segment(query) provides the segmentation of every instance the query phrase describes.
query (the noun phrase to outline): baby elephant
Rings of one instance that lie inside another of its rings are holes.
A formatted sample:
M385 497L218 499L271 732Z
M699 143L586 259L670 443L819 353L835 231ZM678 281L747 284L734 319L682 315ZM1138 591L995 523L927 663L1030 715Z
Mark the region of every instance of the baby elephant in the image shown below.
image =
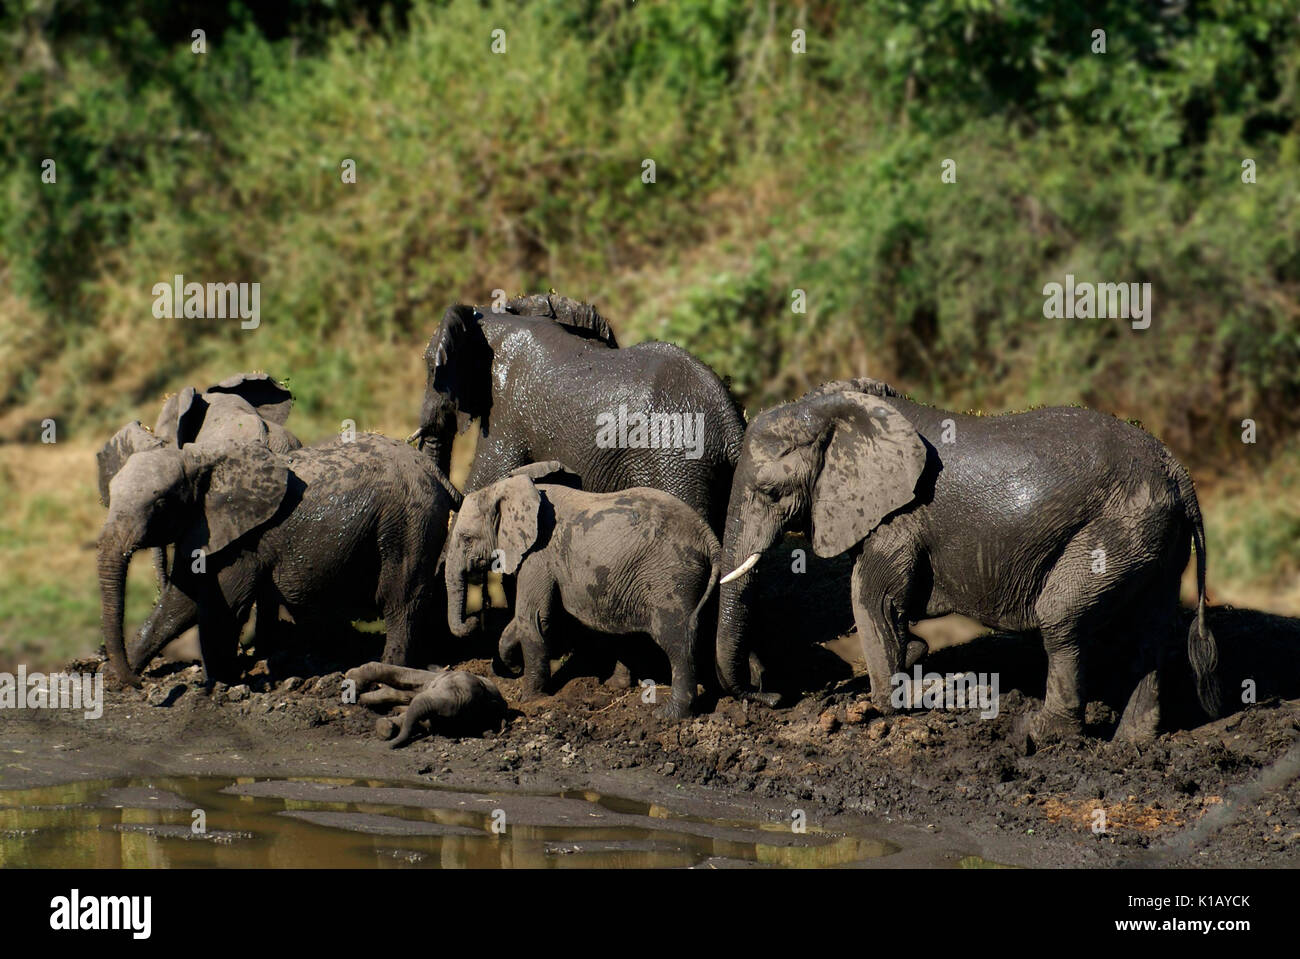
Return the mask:
M380 719L376 727L383 739L393 738L390 747L397 748L409 741L422 720L436 720L435 731L450 733L477 733L489 728L497 728L508 711L507 703L490 680L467 672L444 669L429 671L372 662L346 672L345 678L355 683L359 691L373 684L379 688L359 695L358 702L368 707L399 706L394 716ZM400 729L394 719L400 717Z
M446 565L449 628L457 636L467 636L472 628L465 618L466 579L491 571L517 576L514 616L501 639L502 653L519 643L524 655L524 700L541 694L550 678L547 634L561 609L597 633L648 634L669 657L672 670L671 696L657 711L664 719L688 716L696 694L696 649L701 613L715 590L720 570L720 544L700 515L673 495L643 486L612 493L592 493L562 485L535 482L534 478L560 468L558 463L536 464L466 497L449 540Z

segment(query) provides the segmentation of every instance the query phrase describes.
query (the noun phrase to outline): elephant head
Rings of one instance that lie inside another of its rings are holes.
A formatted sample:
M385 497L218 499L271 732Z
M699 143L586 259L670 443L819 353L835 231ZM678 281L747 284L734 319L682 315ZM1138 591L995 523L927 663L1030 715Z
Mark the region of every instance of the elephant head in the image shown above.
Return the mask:
M286 453L301 448L301 442L283 426L292 408L293 400L290 391L265 373L242 373L228 378L200 393L189 387L167 398L151 432L137 421L127 425L109 440L97 455L98 481L101 502L108 507L111 480L134 453L166 446L181 447L194 442L215 445L230 442L257 442L277 452ZM167 586L166 546L159 546L153 551L160 593Z
M449 473L452 441L455 435L465 431L473 419L486 420L491 406L491 368L493 353L480 324L484 315L472 306L456 305L446 311L424 354L427 372L427 383L421 409L419 428L407 439L419 441L421 448L427 451L442 472Z
M428 381L420 413L420 426L407 440L418 441L444 473L449 472L452 439L467 429L472 420L479 419L483 435L487 435L492 399L492 367L494 355L482 325L494 315L489 309L460 304L448 308L424 353ZM503 313L510 316L532 316L546 318L577 336L598 340L615 349L618 345L614 332L608 321L589 305L553 293L518 297L506 302Z
M927 458L927 445L913 426L884 396L862 393L848 382L837 389L826 387L759 415L748 428L732 486L724 528L723 563L716 651L719 682L731 695L749 695L747 630L749 608L757 595L755 567L760 557L787 532L806 532L817 555L831 558L861 543L888 515L911 504ZM773 704L778 697L766 693L759 698Z
M288 488L288 470L282 459L264 446L243 444L214 448L190 446L182 450L165 446L133 454L110 481L109 512L98 542L98 570L101 592L101 625L110 664L123 683L139 684L126 659L123 632L125 578L130 558L137 550L185 540L201 544L209 557L273 518Z
M537 543L542 502L539 493L530 477L522 475L507 478L465 497L451 534L447 551L446 570L449 627L454 635L464 638L473 631L465 615L466 584L468 579L491 571L509 574L516 573L524 557Z
M241 374L224 380L201 394L190 386L167 399L155 425L154 433L165 442L180 447L195 442L218 444L230 442L257 442L279 452L289 452L301 447L301 443L282 426L292 407L292 396L287 389L265 374Z

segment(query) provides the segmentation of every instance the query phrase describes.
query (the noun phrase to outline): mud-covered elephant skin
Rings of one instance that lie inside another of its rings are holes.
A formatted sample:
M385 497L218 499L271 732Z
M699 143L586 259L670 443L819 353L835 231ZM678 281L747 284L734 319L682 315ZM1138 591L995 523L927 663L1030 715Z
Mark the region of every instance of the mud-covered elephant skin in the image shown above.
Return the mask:
M719 531L744 430L744 419L725 385L708 367L675 345L654 341L619 350L609 323L589 306L554 294L517 298L496 314L490 308L459 305L448 308L425 353L428 378L416 438L446 473L454 436L478 420L476 451L464 491L479 490L531 462L558 460L581 477L584 488L601 493L645 485L670 493L689 505Z
M379 719L376 726L381 738L391 740L390 747L397 748L407 743L426 719L432 732L448 735L474 735L489 729L499 729L509 710L507 703L491 680L463 671L446 669L424 670L376 662L371 662L346 672L345 679L352 681L360 694L357 701L362 705L377 709L394 707L390 715Z
M1143 430L1100 412L1081 408L1049 408L997 416L965 415L914 403L883 383L863 379L835 382L757 416L749 426L730 498L723 544L725 574L720 591L716 655L720 681L734 695L750 695L745 668L747 614L757 587L755 564L784 531L805 532L819 557L853 551L852 604L876 706L890 710L891 679L903 670L909 623L950 613L964 614L994 629L1041 632L1049 667L1045 702L1027 730L1035 741L1081 731L1085 701L1080 658L1082 646L1123 628L1142 642L1116 669L1132 669L1136 690L1116 733L1126 738L1148 738L1159 722L1158 681L1160 666L1179 648L1174 632L1181 574L1196 543L1199 608L1186 641L1200 702L1209 715L1217 714L1216 644L1205 622L1205 544L1202 520L1191 478L1166 447Z
M338 438L282 456L259 444L231 444L214 448L199 444L141 452L131 457L112 481L109 515L100 537L98 557L103 630L110 663L122 682L137 682L123 648L123 590L129 557L138 549L170 542L176 543L171 582L198 610L199 642L208 681L234 679L239 632L254 602L271 610L282 604L295 618L327 615L346 620L383 615L387 631L383 661L406 666L412 638L444 633L444 590L436 570L453 501L447 481L426 456L404 443L369 433L349 440Z
M548 635L563 612L597 633L648 635L667 656L672 670L671 696L658 710L662 717L689 715L697 690L697 647L702 612L715 591L719 575L720 544L701 517L686 504L661 490L641 487L614 493L595 493L555 484L537 484L527 475L514 475L466 497L451 534L446 557L447 611L451 632L462 637L472 629L465 619L466 580L494 569L518 576L514 615L500 640L502 659L518 643L524 654L524 699L542 694L550 678Z
M120 429L97 453L98 484L102 505L110 506L110 483L134 453L166 447L177 448L192 443L214 446L234 442L253 442L283 454L302 448L300 440L283 425L294 404L290 391L265 373L241 373L230 377L200 393L190 386L167 398L151 431L136 420ZM152 550L159 583L159 599L136 637L129 655L133 670L139 670L168 643L197 622L197 610L184 594L168 589L166 544Z

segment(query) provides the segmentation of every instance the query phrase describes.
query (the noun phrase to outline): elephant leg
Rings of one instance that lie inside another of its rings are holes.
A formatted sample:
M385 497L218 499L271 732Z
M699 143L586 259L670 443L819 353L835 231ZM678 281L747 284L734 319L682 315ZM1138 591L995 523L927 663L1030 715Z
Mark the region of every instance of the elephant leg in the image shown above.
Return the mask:
M519 643L523 649L524 669L522 698L526 700L543 694L551 678L549 651L547 637L551 624L553 609L556 599L556 585L542 569L530 569L527 563L520 569L515 614L501 640L502 649L508 644Z
M348 671L344 677L354 681L360 689L372 684L380 684L392 687L414 690L419 690L441 674L437 671L424 670L377 662L372 662Z
M1153 585L1152 572L1120 560L1139 555L1139 542L1119 536L1112 526L1098 531L1086 528L1067 545L1046 581L1035 608L1049 665L1044 702L1040 712L1029 721L1029 736L1037 743L1082 733L1086 702L1083 642L1101 636L1142 591L1141 585Z
M408 704L414 697L416 693L410 690L400 690L384 685L380 685L375 689L362 694L358 699L359 704L370 708L374 708Z
M1074 623L1046 625L1042 627L1042 637L1048 661L1045 698L1041 711L1031 720L1030 735L1037 742L1046 742L1056 737L1080 734L1083 729L1084 703L1082 691L1083 685L1083 667L1078 628Z
M851 602L870 681L872 704L883 713L895 712L891 699L894 677L903 672L905 650L909 637L906 616L901 606L888 591L882 590L878 571L882 563L876 558L863 555L856 561L852 579Z
M167 550L166 546L153 548L153 555L158 583L158 588L160 597L166 589L168 584L167 566L168 562Z
M136 635L132 648L128 652L128 661L133 671L140 672L168 644L198 622L198 607L191 598L175 586L170 585L162 591L160 599Z
M671 690L669 699L656 710L656 715L663 719L680 719L689 716L695 699L697 682L696 659L696 644L698 637L698 622L693 611L684 621L676 616L655 616L653 625L655 641L668 656L671 668Z
M1147 606L1133 618L1137 653L1136 674L1139 678L1128 700L1114 734L1114 740L1140 743L1152 741L1158 735L1163 713L1161 706L1162 677L1171 658L1171 642L1175 641L1178 603L1179 580L1171 576L1170 581L1150 594L1140 593L1136 602Z
M198 620L200 654L207 684L219 682L233 683L238 677L238 658L239 620L227 605L217 602L205 602L201 604Z

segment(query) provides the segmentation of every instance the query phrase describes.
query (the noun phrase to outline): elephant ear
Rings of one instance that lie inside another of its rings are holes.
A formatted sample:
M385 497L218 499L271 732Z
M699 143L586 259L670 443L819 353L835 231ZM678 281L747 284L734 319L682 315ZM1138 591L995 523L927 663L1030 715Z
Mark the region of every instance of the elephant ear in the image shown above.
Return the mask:
M503 552L504 573L513 574L517 572L524 556L537 543L541 502L540 495L532 481L525 477L519 476L503 480L498 485L500 489L495 501L495 546Z
M208 532L206 549L209 554L215 553L270 520L276 513L288 489L288 469L282 458L264 446L257 444L233 444L214 449L185 451L192 470L207 474L202 506Z
M265 373L240 373L208 388L207 393L227 393L237 395L247 401L267 423L284 424L292 410L293 396L287 388Z
M173 397L169 397L155 427L155 433L179 448L193 442L197 437L205 421L209 405L206 399L191 386L187 386Z
M580 476L566 467L560 462L555 460L529 464L515 469L508 474L508 478L523 476L535 483L559 485L582 490L582 480Z
M831 428L812 495L812 536L815 553L824 558L844 552L868 536L886 516L912 502L928 456L925 442L912 424L885 400L854 393L841 393L816 400Z
M472 306L456 305L447 309L424 354L431 388L447 397L455 405L458 432L464 432L474 418L485 420L491 404L491 372L492 352L480 324L483 315Z
M163 440L151 433L137 420L123 427L97 452L98 484L101 503L107 508L110 504L110 483L132 455L137 452L160 448L166 445Z

